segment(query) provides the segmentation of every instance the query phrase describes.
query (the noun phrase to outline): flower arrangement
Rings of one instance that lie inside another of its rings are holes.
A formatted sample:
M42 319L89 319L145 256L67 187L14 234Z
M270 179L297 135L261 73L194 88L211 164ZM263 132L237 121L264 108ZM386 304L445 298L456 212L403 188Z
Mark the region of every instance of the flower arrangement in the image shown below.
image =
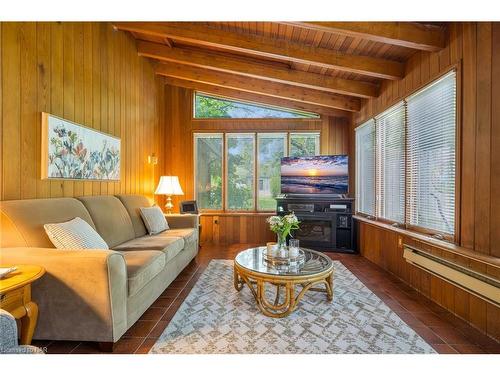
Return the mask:
M294 230L299 229L300 222L294 213L292 213L282 216L272 216L267 219L268 224L269 223L271 231L277 234L279 247L281 248L286 246L286 239L288 235L291 235L291 231Z

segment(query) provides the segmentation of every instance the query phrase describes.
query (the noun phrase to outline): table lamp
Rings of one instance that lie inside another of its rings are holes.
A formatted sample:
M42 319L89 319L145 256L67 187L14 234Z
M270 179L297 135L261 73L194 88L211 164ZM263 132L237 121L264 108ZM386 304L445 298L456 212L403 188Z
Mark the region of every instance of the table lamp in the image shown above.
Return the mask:
M167 195L167 202L165 206L168 214L172 214L173 205L171 197L173 195L182 195L184 194L180 185L179 180L177 176L161 176L159 183L155 191L154 195Z

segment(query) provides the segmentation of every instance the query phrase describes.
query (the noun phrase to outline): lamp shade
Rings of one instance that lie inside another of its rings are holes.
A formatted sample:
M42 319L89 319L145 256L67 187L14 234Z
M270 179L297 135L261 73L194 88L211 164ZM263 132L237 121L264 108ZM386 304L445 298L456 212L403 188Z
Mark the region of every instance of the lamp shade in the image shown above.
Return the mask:
M182 195L184 194L180 185L179 180L177 176L161 176L159 183L155 191L155 195Z

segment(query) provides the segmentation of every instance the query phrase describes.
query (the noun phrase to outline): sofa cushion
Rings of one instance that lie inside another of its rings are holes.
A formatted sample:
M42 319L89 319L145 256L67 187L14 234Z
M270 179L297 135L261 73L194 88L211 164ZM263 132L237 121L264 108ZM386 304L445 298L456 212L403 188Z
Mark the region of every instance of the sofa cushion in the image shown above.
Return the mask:
M185 242L185 246L198 240L198 230L193 228L179 228L177 229L170 229L162 233L162 235L164 235L168 237L179 237L183 238Z
M129 240L135 238L135 234L131 219L126 209L119 199L110 195L104 195L102 196L86 196L77 198L84 204L91 216L96 228L99 233L111 248Z
M80 218L77 217L69 221L61 223L56 223L44 224L44 228L52 243L59 249L109 249L108 245L96 231L87 222Z
M152 280L156 276L162 271L166 264L165 255L163 252L155 250L142 250L138 251L128 251L122 252L125 260L127 272L128 294L130 296L134 295L138 292Z
M135 233L135 237L143 236L147 234L147 230L143 221L140 214L140 207L148 207L152 206L152 202L146 197L142 195L115 195L122 203L125 207L131 219L134 229Z
M157 205L152 207L141 207L140 210L141 216L148 231L149 235L154 235L162 232L170 228L169 227L164 215L160 208Z
M147 235L126 242L115 247L114 250L126 252L137 250L158 250L164 252L166 255L166 263L167 263L183 250L185 243L183 237L168 236L166 235L168 231L152 236Z
M0 247L39 247L52 248L54 247L52 243L45 232L43 225L48 223L65 222L78 217L86 221L92 228L96 228L94 223L89 213L83 204L79 200L72 198L50 198L46 199L33 199L4 201L0 202L0 206L2 230L2 235L0 235Z

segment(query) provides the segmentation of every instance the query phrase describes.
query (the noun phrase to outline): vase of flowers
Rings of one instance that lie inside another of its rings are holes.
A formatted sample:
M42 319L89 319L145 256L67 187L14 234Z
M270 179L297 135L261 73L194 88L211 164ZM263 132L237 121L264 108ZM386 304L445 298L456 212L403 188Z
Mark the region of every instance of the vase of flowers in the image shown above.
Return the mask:
M283 216L272 216L267 219L268 224L269 223L271 231L277 234L278 248L280 250L286 250L286 238L290 235L292 230L299 229L299 225L300 223L295 214L291 213Z

